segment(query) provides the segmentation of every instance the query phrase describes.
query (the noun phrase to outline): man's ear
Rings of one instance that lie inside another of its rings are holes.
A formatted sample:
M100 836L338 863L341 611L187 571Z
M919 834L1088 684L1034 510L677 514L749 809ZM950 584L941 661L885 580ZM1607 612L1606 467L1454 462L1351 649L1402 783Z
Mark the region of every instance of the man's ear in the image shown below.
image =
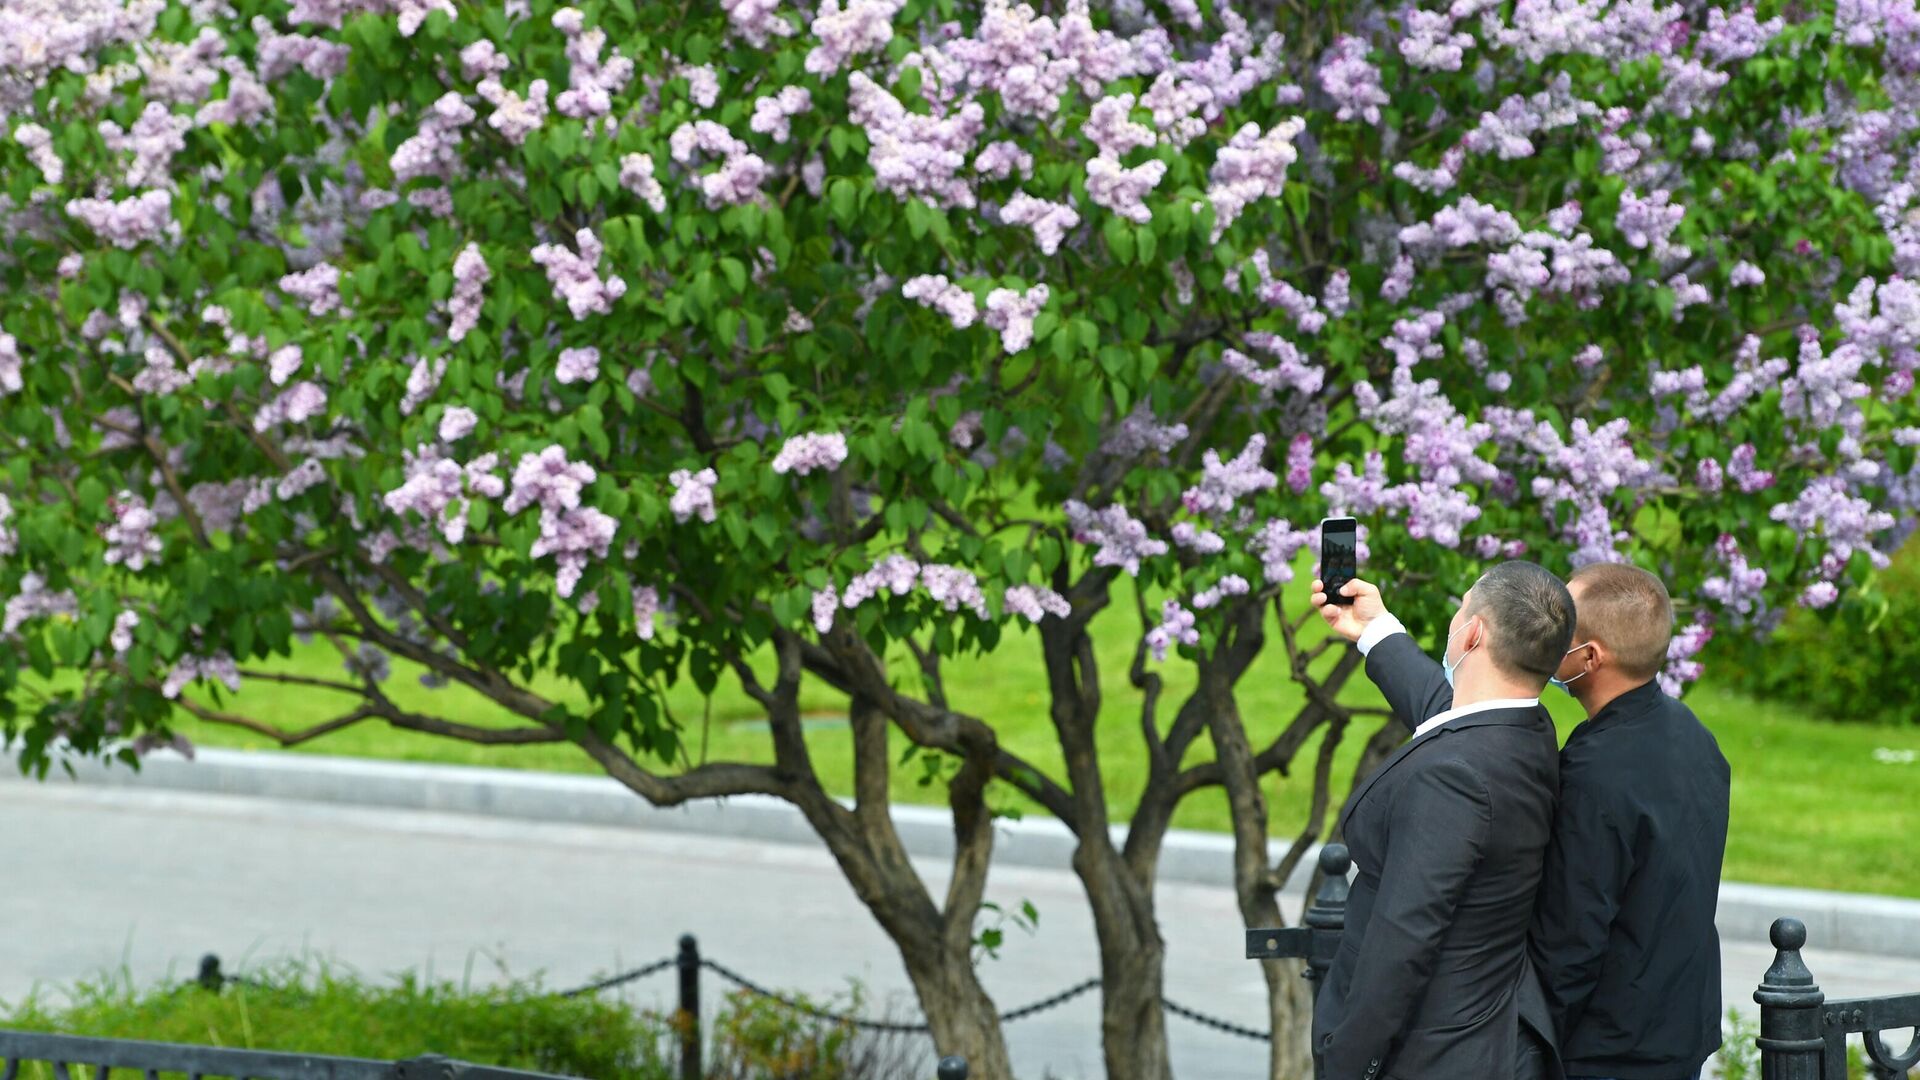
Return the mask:
M1613 657L1608 646L1602 641L1595 639L1587 650L1583 665L1586 671L1591 674L1605 667L1615 667Z

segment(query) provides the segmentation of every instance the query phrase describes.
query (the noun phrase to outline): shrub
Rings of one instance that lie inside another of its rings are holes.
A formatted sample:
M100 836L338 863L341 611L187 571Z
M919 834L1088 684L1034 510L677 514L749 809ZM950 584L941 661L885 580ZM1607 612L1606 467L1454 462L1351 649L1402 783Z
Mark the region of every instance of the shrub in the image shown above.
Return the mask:
M612 997L560 998L528 979L480 990L403 975L393 986L376 986L322 964L289 960L211 993L191 983L138 989L124 972L78 983L56 995L37 995L11 1009L0 1008L0 1027L18 1030L397 1060L431 1052L470 1062L603 1080L678 1080L678 1039L673 1020ZM863 1032L849 1023L821 1020L775 1001L736 991L709 1020L705 1073L709 1080L895 1080L932 1074L934 1051L924 1035ZM864 995L858 989L829 1003L796 998L806 1008L865 1016ZM44 1072L26 1065L22 1080L47 1080Z
M664 1055L666 1022L614 1000L554 997L532 982L516 981L497 987L472 989L405 976L391 986L376 986L323 965L290 961L212 994L194 985L137 989L125 974L81 982L65 992L63 1006L36 995L0 1017L0 1025L20 1030L399 1060L431 1051L471 1062L605 1080L668 1080L670 1061Z
M1723 634L1714 642L1724 662L1714 665L1715 676L1757 697L1802 704L1822 716L1842 720L1895 722L1920 720L1920 684L1911 675L1920 665L1920 637L1913 632L1920 624L1920 544L1909 543L1886 569L1824 614L1797 608L1787 615L1776 634L1764 644L1742 634Z
M935 1061L929 1040L924 1036L902 1033L862 1031L849 1022L821 1020L781 1004L740 990L730 994L712 1029L708 1080L891 1080L929 1075ZM865 1015L863 996L856 989L848 999L824 1005L804 998L796 999L803 1005L845 1015Z

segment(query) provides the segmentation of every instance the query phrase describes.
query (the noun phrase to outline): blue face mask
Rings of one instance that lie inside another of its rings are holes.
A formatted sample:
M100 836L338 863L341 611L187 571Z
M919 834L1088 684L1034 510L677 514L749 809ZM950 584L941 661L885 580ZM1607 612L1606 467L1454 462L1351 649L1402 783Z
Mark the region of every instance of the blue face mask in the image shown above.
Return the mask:
M1448 656L1453 638L1458 632L1457 630L1450 634L1443 648L1443 653L1441 661L1444 676L1450 688L1454 687L1456 671L1463 661L1477 646L1470 648L1457 660L1449 661Z
M1549 683L1572 696L1571 683L1575 682L1584 677L1589 672L1583 671L1571 679L1563 680L1556 677L1549 678ZM1589 647L1594 643L1588 642L1568 650L1565 655L1571 656L1575 652Z

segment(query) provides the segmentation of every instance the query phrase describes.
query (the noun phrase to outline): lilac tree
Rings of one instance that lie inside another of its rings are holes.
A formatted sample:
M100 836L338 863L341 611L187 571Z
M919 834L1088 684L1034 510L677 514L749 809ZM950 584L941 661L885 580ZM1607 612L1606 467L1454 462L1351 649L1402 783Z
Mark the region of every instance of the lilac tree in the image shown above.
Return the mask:
M0 598L0 722L34 769L63 752L137 755L172 739L175 710L300 743L361 722L489 744L569 742L656 804L758 791L799 806L899 951L940 1043L1000 1080L1009 1063L971 957L1002 792L1065 822L1100 937L1108 1075L1125 1080L1168 1075L1153 883L1160 842L1183 799L1223 790L1233 808L1239 905L1249 926L1277 922L1276 890L1326 824L1335 746L1361 720L1373 762L1398 730L1340 696L1358 657L1306 630L1300 573L1325 514L1360 517L1368 569L1427 627L1484 563L1523 554L1556 567L1628 558L1660 571L1684 604L1666 684L1682 690L1713 632L1767 632L1788 604L1825 608L1878 567L1914 524L1920 217L1913 166L1920 101L1920 18L1911 0L1729 6L1626 0L1468 0L1408 6L1131 0L1106 5L884 0L458 4L451 0L15 0L0 11L0 281ZM943 678L942 658L1038 645L1063 768L1022 760ZM1096 737L1104 687L1090 624L1118 599L1140 619L1130 667L1150 776L1119 843ZM944 896L917 877L888 817L893 737L931 761L952 809L957 849ZM694 760L662 695L682 679L707 692L732 679L769 714L773 763ZM803 685L842 695L853 728L854 791L828 792L799 721ZM385 687L394 657L483 695L518 719L507 728L398 705ZM300 731L230 710L221 692L258 678L338 697L339 717ZM1280 865L1268 861L1264 783L1313 743L1312 810ZM1275 636L1306 702L1295 717L1243 717L1237 688ZM1304 1069L1302 980L1269 967L1275 1077ZM310 636L341 655L340 676L297 674L280 662ZM1164 701L1173 664L1191 666L1193 692Z

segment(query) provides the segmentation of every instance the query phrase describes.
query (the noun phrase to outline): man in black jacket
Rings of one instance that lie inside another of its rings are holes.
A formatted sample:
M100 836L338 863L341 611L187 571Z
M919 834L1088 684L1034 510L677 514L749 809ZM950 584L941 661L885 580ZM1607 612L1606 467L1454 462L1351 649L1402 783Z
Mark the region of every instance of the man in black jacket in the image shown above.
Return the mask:
M1705 1060L1720 1044L1720 957L1714 920L1729 817L1730 768L1712 736L1686 706L1663 693L1655 680L1664 663L1674 615L1666 589L1656 576L1630 566L1597 563L1575 571L1569 582L1578 615L1574 644L1554 681L1578 699L1589 716L1569 737L1560 760L1560 801L1530 948L1544 983L1568 1076L1609 1080L1682 1080L1697 1076Z
M1341 588L1352 604L1329 604L1319 581L1313 599L1333 631L1355 642L1367 657L1367 671L1414 737L1357 786L1339 821L1356 869L1340 947L1317 1003L1313 1043L1326 1080L1527 1080L1551 1074L1551 1055L1522 1029L1522 988L1532 982L1525 939L1540 881L1557 787L1556 738L1538 695L1564 657L1575 627L1572 601L1564 584L1537 564L1512 562L1496 566L1475 583L1452 620L1440 664L1425 656L1383 606L1377 588L1356 579Z

